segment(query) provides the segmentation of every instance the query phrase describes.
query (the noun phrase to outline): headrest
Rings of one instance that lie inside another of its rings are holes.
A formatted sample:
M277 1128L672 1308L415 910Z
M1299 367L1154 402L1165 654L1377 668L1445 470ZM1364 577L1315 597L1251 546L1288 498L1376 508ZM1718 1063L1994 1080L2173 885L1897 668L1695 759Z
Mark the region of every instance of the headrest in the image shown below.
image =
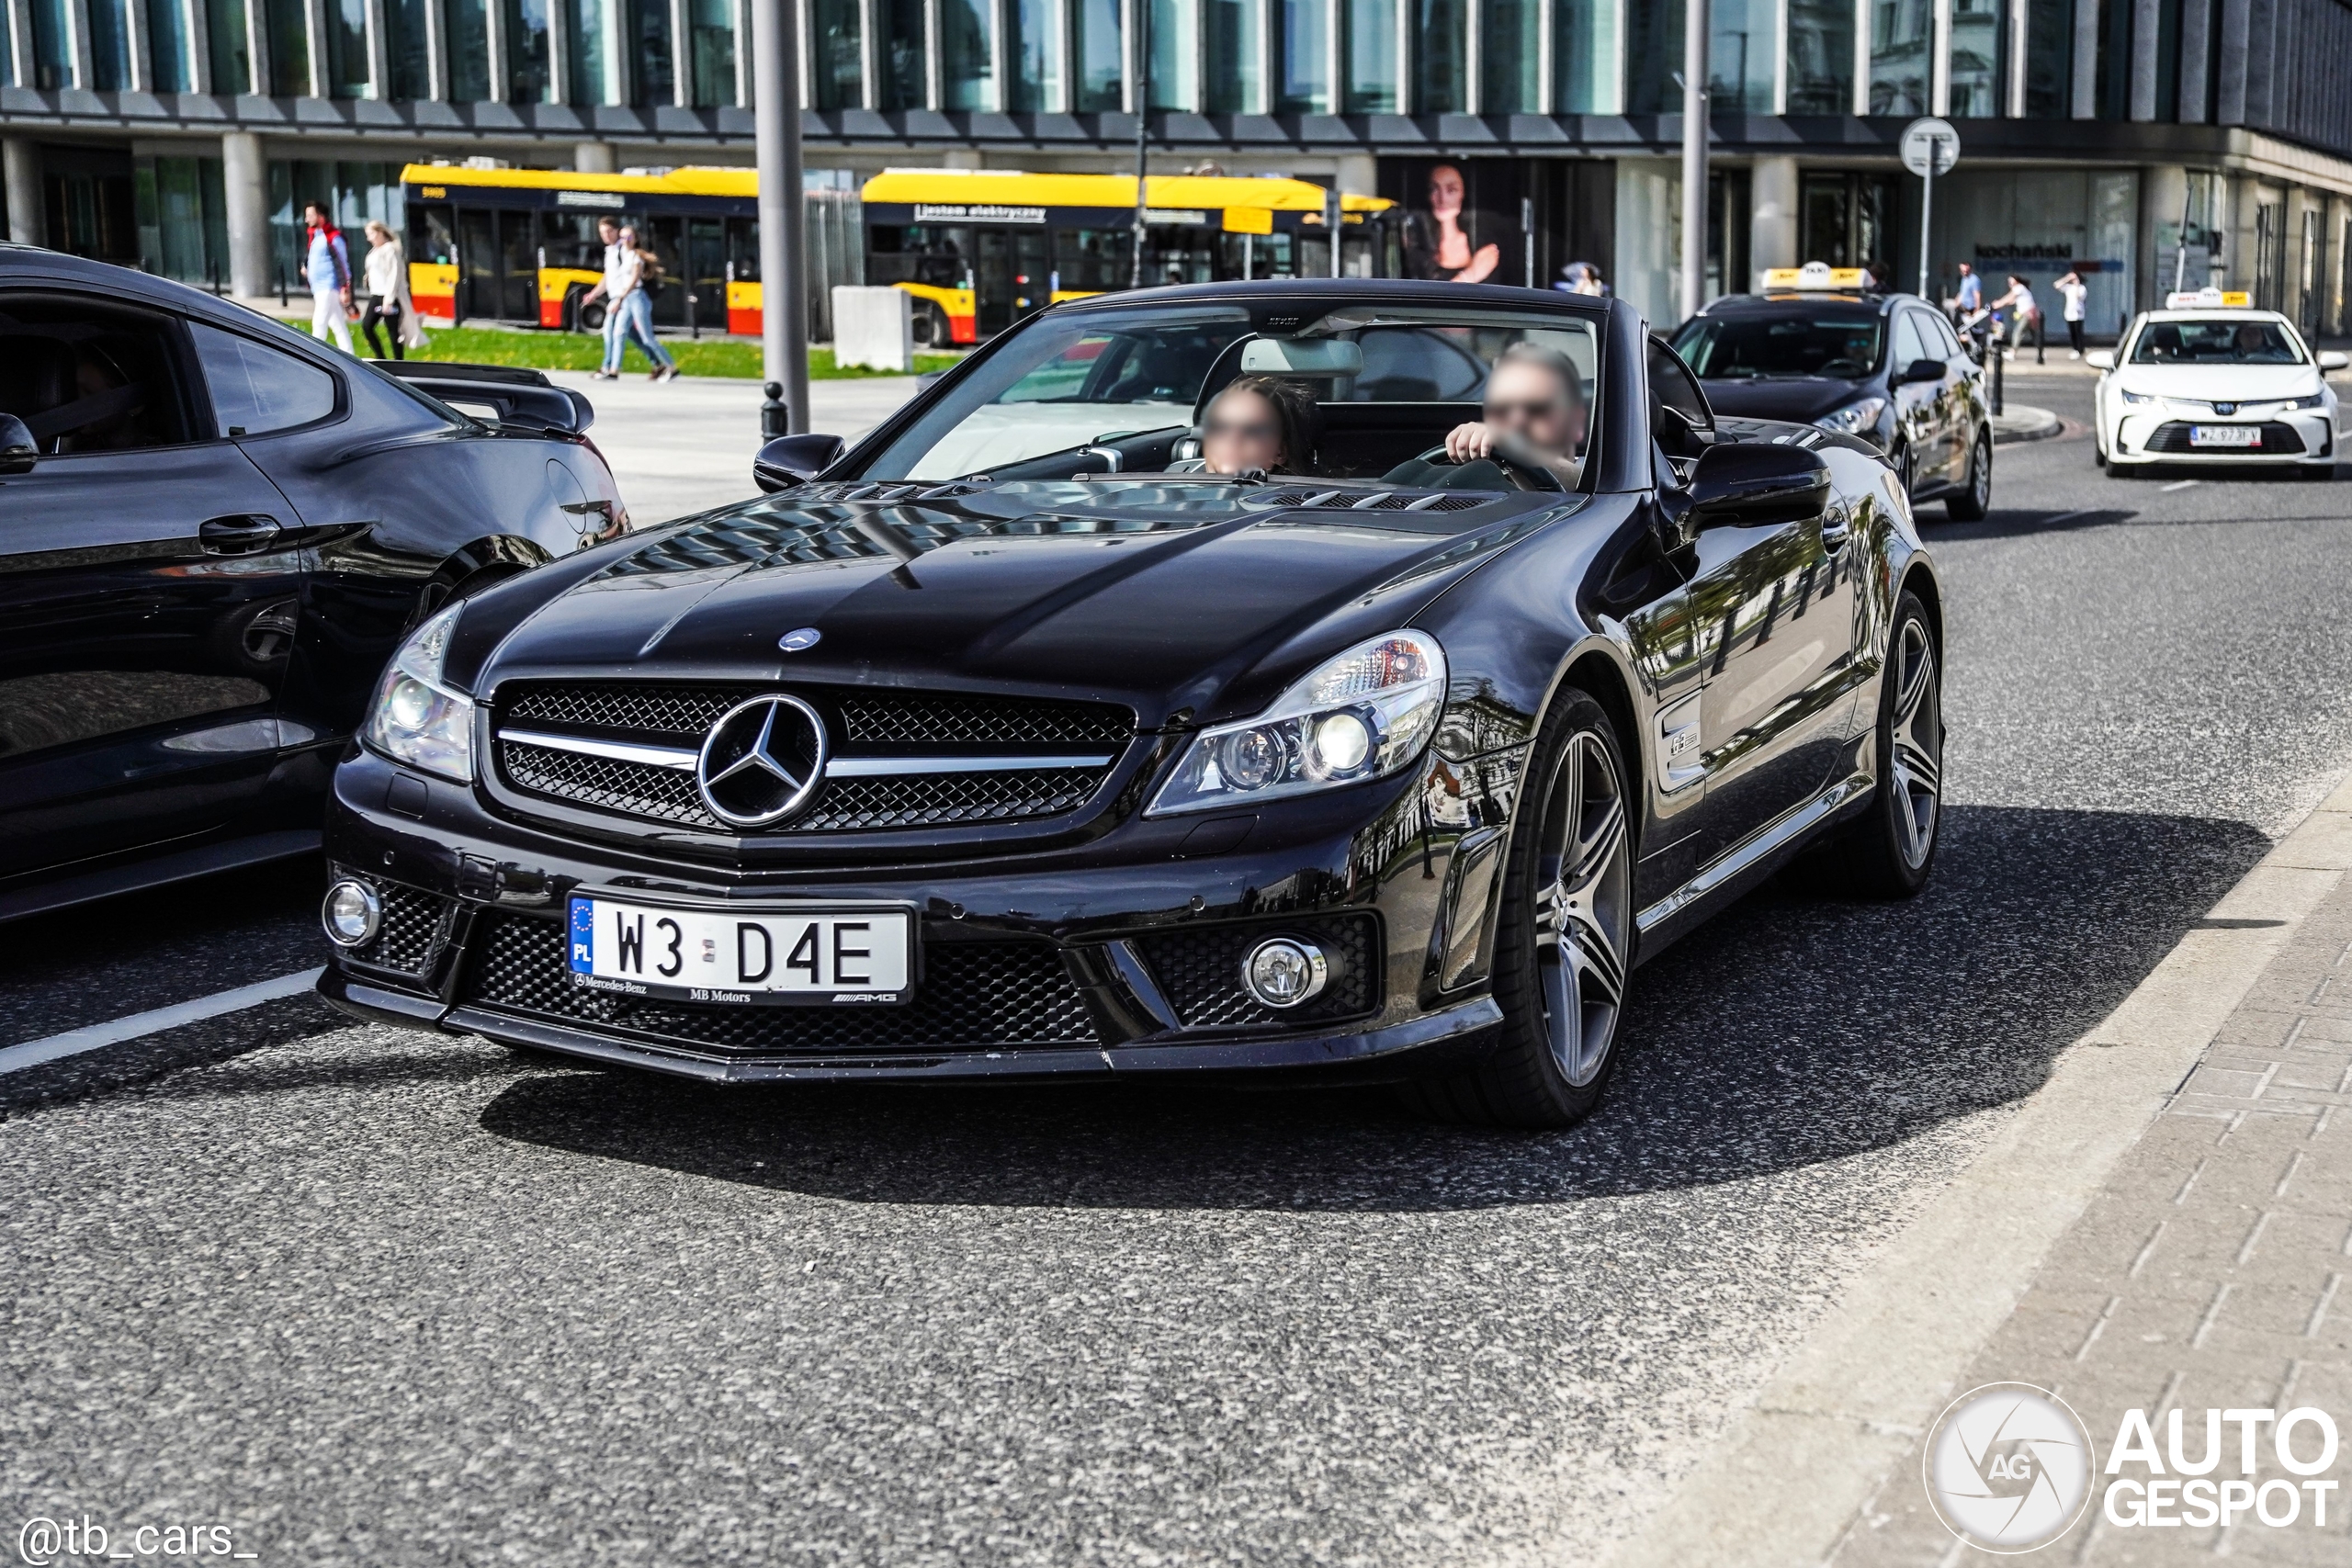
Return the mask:
M1238 373L1290 377L1348 378L1361 375L1364 364L1361 347L1353 342L1334 338L1304 339L1257 337L1243 344Z
M0 410L24 418L61 406L77 397L77 358L71 345L54 339L27 333L0 336Z

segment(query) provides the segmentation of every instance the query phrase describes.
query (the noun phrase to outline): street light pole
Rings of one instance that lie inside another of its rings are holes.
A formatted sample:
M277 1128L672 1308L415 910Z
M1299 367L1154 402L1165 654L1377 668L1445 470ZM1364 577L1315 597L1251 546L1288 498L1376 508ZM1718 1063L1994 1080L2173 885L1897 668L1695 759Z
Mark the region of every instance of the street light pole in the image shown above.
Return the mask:
M1147 137L1151 89L1150 25L1153 0L1131 0L1136 26L1135 103L1136 185L1131 262L1130 288L1140 288L1143 277L1143 263L1147 228Z
M808 428L807 289L797 0L752 0L754 91L761 275L763 281L763 360L767 400L763 409L763 437L806 433Z
M1707 68L1711 20L1709 0L1684 0L1685 47L1683 70L1682 219L1679 305L1683 319L1695 315L1704 301L1704 274L1707 235L1708 187L1708 117Z

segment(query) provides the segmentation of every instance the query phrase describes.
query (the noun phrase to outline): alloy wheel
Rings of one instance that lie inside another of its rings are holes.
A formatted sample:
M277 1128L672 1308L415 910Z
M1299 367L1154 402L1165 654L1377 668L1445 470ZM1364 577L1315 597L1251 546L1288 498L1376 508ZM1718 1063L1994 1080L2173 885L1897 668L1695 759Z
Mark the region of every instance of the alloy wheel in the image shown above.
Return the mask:
M1891 738L1891 790L1898 848L1907 866L1916 869L1924 863L1934 844L1939 807L1941 730L1939 684L1933 644L1924 622L1915 616L1901 623L1888 671L1896 683Z
M1624 996L1630 933L1630 840L1623 791L1614 761L1601 738L1588 729L1572 734L1554 773L1541 822L1534 909L1537 991L1551 1054L1568 1084L1580 1088L1594 1081L1608 1059Z
M1971 485L1973 502L1980 513L1989 509L1992 472L1992 446L1989 436L1980 434L1972 460Z

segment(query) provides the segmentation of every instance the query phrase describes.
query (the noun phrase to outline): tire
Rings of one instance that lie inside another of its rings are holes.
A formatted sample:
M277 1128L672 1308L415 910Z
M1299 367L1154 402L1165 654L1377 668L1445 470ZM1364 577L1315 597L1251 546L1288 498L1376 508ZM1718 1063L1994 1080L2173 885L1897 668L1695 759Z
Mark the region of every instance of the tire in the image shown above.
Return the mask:
M952 329L944 310L935 301L918 299L915 305L912 320L912 334L915 344L936 349L945 346L950 341Z
M602 333L605 321L607 310L606 301L599 299L592 301L583 301L573 313L577 330L584 333L595 334Z
M1874 741L1878 783L1866 812L1851 828L1827 866L1844 889L1867 897L1899 900L1916 895L1928 880L1939 838L1941 752L1944 736L1940 702L1940 662L1930 624L1920 600L1907 590L1898 597L1883 671Z
M2333 463L2299 465L2297 470L2298 477L2304 482L2319 483L2332 482L2335 477L2335 467Z
M452 603L469 596L528 569L519 564L503 561L494 561L475 570L456 582L429 581L419 594L415 609L406 629L413 629Z
M1989 511L1993 468L1993 444L1989 430L1980 430L1973 446L1965 482L1962 488L1950 493L1944 502L1948 518L1954 522L1974 522L1984 519Z
M1618 736L1598 701L1571 686L1555 700L1532 750L1526 801L1537 803L1535 814L1515 827L1505 879L1492 987L1504 1015L1498 1044L1487 1059L1470 1071L1405 1086L1407 1103L1436 1119L1525 1129L1570 1126L1595 1109L1618 1054L1614 1046L1626 993L1633 933L1633 833L1627 771Z

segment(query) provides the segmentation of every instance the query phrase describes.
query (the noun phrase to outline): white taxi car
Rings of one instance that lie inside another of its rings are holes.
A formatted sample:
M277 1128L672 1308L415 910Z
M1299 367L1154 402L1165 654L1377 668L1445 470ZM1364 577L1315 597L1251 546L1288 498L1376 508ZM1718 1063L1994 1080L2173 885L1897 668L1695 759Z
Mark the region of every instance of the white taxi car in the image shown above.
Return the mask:
M2085 360L2102 371L2095 392L2097 459L2115 478L2143 474L2160 465L2291 464L2306 478L2325 479L2334 472L2337 399L2323 373L2346 368L2346 355L2334 351L2313 355L2291 322L2277 312L2247 309L2247 295L2210 289L2169 296L2166 309L2141 313L2114 350L2091 350Z

